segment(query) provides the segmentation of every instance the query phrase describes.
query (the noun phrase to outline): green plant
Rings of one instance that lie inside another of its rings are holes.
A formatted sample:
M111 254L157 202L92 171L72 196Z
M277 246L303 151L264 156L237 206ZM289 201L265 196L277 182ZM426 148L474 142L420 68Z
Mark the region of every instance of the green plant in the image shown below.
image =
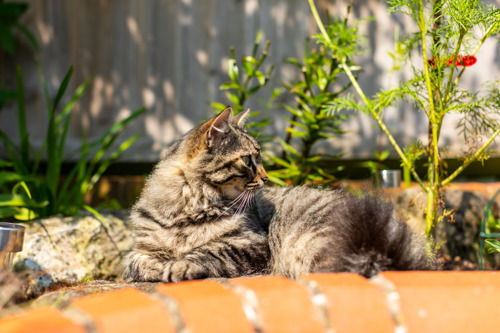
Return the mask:
M500 32L500 17L498 9L493 6L488 7L478 0L436 0L432 1L414 0L389 0L390 12L399 12L409 16L417 23L418 31L404 40L406 61L410 60L409 53L417 48L421 56L421 63L412 62L413 77L392 90L382 91L371 100L366 96L348 66L346 58L338 57L339 63L346 68L346 72L361 100L360 102L353 99L338 99L330 104L330 112L334 113L338 110L348 108L362 111L373 118L387 137L401 159L402 165L409 169L414 179L427 194L426 217L426 234L430 239L433 235L434 226L441 218L437 216L440 190L454 180L470 163L488 158L487 148L500 132L500 128L497 115L500 104L500 93L497 82L486 85L487 89L479 92L473 92L461 87L459 83L467 68L475 63L476 59L475 55L487 39ZM404 100L414 103L427 117L429 122L428 143L416 141L402 148L396 141L382 119L382 112L389 106ZM440 132L444 124L445 116L450 113L459 113L464 117L460 125L466 141L470 143L469 150L463 158L461 166L449 174L441 158L445 152L439 145ZM321 33L317 41L332 51L337 47L325 28L319 17L313 0L308 0L312 11ZM422 159L426 160L427 169L425 182L416 171L416 163ZM476 147L479 135L487 135L487 139Z
M30 220L36 216L34 210L48 205L48 201L38 202L34 200L26 184L22 179L27 179L30 177L23 177L17 173L2 170L6 167L10 167L13 165L1 159L0 164L0 189L2 190L0 193L0 218L11 217L20 220ZM12 182L16 182L11 191L9 190L7 184Z
M500 221L495 218L493 214L493 206L496 202L496 198L500 195L500 190L498 190L489 201L484 210L483 218L481 221L479 238L479 268L481 271L484 267L484 263L485 251L489 254L496 252L500 252L500 241L496 240L500 237Z
M487 248L488 253L499 252L500 252L500 241L493 239L486 239L485 241L488 246L489 244L489 248Z
M288 124L285 140L280 140L283 151L280 157L276 156L268 156L278 168L269 171L270 180L277 184L283 185L300 184L329 184L338 180L334 175L340 168L329 168L321 166L329 159L337 159L339 155L329 155L315 152L315 146L322 141L341 135L343 132L340 126L348 116L344 114L333 114L326 111L326 107L331 101L336 99L350 87L351 83L341 83L339 78L345 74L345 69L338 60L339 57L345 58L347 66L351 66L351 70L358 70L349 60L360 51L360 40L358 32L358 24L351 28L347 24L347 19L337 19L329 18L328 33L336 48L331 49L319 44L311 46L309 40L306 40L303 58L299 60L294 58L287 59L288 63L294 65L300 73L297 80L283 83L284 89L293 96L296 102L294 106L284 106L291 116L286 118Z
M0 180L3 180L2 190L3 194L0 198L0 217L13 216L23 220L54 215L58 213L67 214L76 214L81 209L85 207L84 198L108 167L114 161L137 139L138 135L134 135L123 142L115 149L113 145L128 123L144 112L144 108L135 111L128 117L113 125L106 133L96 140L89 142L85 139L78 153L77 162L64 178L60 171L65 160L64 149L72 115L71 111L86 89L91 80L87 80L78 87L63 107L59 108L61 102L69 84L73 71L72 66L67 72L59 88L53 101L51 101L44 75L40 70L41 79L47 105L48 117L47 133L42 147L37 151L31 144L27 128L22 71L18 66L17 73L18 90L17 88L18 106L17 119L20 137L19 145L12 141L4 132L0 130L0 138L8 154L10 161L1 164ZM6 192L6 182L15 183L10 194ZM44 156L46 164L44 169L41 165Z
M0 45L9 55L14 55L15 51L15 38L14 31L18 31L26 37L35 48L38 48L38 44L35 37L33 35L26 27L18 22L20 18L28 8L28 4L19 2L5 2L4 0L0 0Z
M235 49L231 48L231 57L228 61L228 75L230 80L221 85L219 89L225 91L226 96L231 103L234 113L238 114L245 109L245 104L249 98L266 86L274 69L274 64L270 64L265 72L262 67L268 55L268 51L270 46L270 40L266 41L262 53L258 54L261 43L262 35L262 31L259 31L256 36L251 55L243 57L240 63L236 60ZM271 122L268 118L264 118L257 121L253 121L247 125L252 135L256 136L261 143L268 142L271 138L265 135L261 135L261 130ZM222 112L228 105L212 101L211 105L218 113ZM254 111L249 114L249 117L254 117L260 115L262 111ZM271 97L272 98L277 94L276 90Z
M15 37L15 31L19 32L27 38L35 49L38 49L38 44L36 39L30 31L23 25L18 22L21 16L25 13L28 8L28 3L12 2L7 3L2 0L0 0L0 49L3 49L8 55L13 56L15 53L16 48ZM0 110L4 107L6 103L16 99L16 92L11 90L2 88L0 91Z

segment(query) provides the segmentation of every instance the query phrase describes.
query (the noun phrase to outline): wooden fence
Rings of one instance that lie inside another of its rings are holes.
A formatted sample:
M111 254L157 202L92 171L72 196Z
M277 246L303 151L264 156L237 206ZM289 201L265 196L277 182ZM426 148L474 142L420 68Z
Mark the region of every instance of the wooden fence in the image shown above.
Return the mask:
M144 135L127 153L122 160L147 162L156 160L160 152L180 135L211 114L210 100L230 104L218 87L227 80L226 68L231 46L235 47L238 58L249 53L258 29L262 30L264 38L272 41L267 66L274 62L276 69L270 87L247 104L253 109L264 109L261 102L269 97L270 90L285 79L294 77L297 73L282 62L289 57L300 57L303 53L305 38L316 30L307 2L303 0L153 0L144 1L102 0L85 1L32 0L28 12L21 21L34 32L40 44L40 50L34 53L27 41L19 37L17 55L13 58L0 54L0 86L15 87L14 65L20 64L23 68L29 121L30 138L39 147L42 143L47 121L47 114L39 77L33 58L37 59L48 80L51 95L55 95L56 89L70 65L74 65L75 71L70 88L74 88L88 77L92 77L92 84L76 109L68 142L70 150L80 144L83 131L89 138L98 137L113 124L141 106L146 106L149 111L127 129L125 136L142 131ZM393 50L395 29L399 29L400 36L414 29L404 16L387 15L386 1L372 0L353 1L352 18L373 16L376 20L364 22L361 29L367 36L366 52L358 57L364 70L359 79L369 94L397 84L405 75L388 73L393 64L388 52ZM379 130L370 118L358 114L343 125L350 132L318 148L331 153L343 153L346 158L370 158L380 145L389 147L385 139L379 140ZM424 113L415 112L409 104L387 112L385 119L398 140L405 143L417 136L425 140L427 129ZM500 47L492 40L478 55L479 63L468 71L465 83L474 89L486 79L498 79L500 63ZM18 135L14 108L7 108L0 112L0 128L14 138ZM443 128L443 144L460 153L463 142L453 126ZM336 15L346 15L346 0L317 1L319 9L328 9ZM285 123L283 116L286 112L283 107L268 111L274 119L272 130L282 134ZM0 156L6 153L0 150Z

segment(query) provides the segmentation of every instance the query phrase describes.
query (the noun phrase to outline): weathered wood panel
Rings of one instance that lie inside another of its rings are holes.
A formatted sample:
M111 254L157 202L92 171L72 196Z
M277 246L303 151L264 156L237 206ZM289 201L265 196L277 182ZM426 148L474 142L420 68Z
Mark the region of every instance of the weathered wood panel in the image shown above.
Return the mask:
M276 86L280 80L294 75L293 71L282 63L287 57L299 57L302 53L305 38L315 27L305 0L150 0L146 1L98 0L76 1L50 0L33 0L23 22L32 29L40 42L41 49L36 56L49 82L51 95L55 95L56 89L70 65L75 65L75 73L71 85L72 90L87 77L92 76L93 81L85 96L76 108L68 143L70 149L80 144L83 132L91 138L100 136L110 126L144 104L148 109L147 113L129 127L126 134L142 132L143 136L127 153L123 160L134 161L154 161L162 150L180 135L211 114L210 101L228 102L218 88L226 79L226 65L230 47L234 46L239 57L250 52L257 30L262 29L265 37L272 42L268 63L275 63L277 67L270 86ZM360 80L367 92L374 94L382 87L391 87L404 77L386 72L393 65L386 52L392 50L395 27L400 26L400 35L412 30L410 23L400 16L387 17L384 1L354 1L351 17L374 16L377 20L365 23L363 30L368 35L367 52L359 58L365 70ZM42 91L29 47L21 38L17 57L12 59L0 54L0 84L15 86L13 64L23 65L31 139L39 146L45 134L46 114ZM370 157L379 145L379 132L374 122L360 114L344 124L350 133L319 148L335 153L342 152L347 158ZM385 116L389 128L395 131L398 139L406 142L419 134L424 140L427 127L424 114L410 111L412 106L389 110ZM479 64L468 70L466 83L474 88L485 79L499 78L500 48L493 41L478 54ZM5 109L0 114L0 127L16 138L15 110ZM443 129L443 143L459 153L463 143L452 126ZM319 1L320 8L327 9L344 16L346 1ZM284 128L283 109L270 111L276 120L273 125L278 132ZM258 99L267 98L268 90L248 103L254 109L262 109ZM387 145L382 137L381 144Z

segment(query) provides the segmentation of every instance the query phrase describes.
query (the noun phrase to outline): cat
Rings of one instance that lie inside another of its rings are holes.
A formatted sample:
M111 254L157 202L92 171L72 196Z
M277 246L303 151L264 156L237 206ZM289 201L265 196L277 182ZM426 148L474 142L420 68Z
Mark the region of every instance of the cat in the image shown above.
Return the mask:
M126 280L176 282L184 280L223 277L227 278L263 274L277 274L292 278L311 272L353 272L369 277L383 270L423 270L435 268L434 256L427 251L425 238L414 232L401 220L397 218L390 203L371 195L354 196L341 189L327 191L308 187L264 188L269 179L261 161L261 148L255 139L245 130L244 123L249 109L234 117L229 106L223 112L185 134L168 149L154 169L131 212L135 241L133 248L126 258L123 276Z

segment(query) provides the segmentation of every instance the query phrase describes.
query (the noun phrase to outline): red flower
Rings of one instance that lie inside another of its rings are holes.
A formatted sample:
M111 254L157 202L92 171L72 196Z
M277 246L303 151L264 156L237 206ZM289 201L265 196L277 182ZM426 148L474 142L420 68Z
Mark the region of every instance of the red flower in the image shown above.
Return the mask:
M477 62L477 58L474 56L465 55L465 56L458 55L456 60L455 61L455 66L463 66L468 67L473 65ZM429 65L433 66L431 67L436 67L436 59L433 58L428 60ZM446 62L445 65L447 66L451 66L453 62L454 57L450 57ZM443 60L437 59L438 62Z
M456 66L463 66L468 67L474 65L477 61L476 57L475 56L471 56L465 55L467 56L462 56L458 55L457 58L456 62Z

